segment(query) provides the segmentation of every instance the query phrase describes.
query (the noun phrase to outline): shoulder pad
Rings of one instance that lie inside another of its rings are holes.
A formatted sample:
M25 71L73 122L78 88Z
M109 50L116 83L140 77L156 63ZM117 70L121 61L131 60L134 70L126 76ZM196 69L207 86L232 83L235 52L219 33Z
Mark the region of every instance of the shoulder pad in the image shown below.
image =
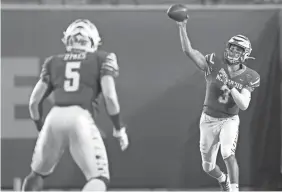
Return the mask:
M100 60L101 62L101 70L102 74L109 74L113 76L113 77L117 77L119 74L119 68L116 55L115 53L108 53Z
M96 53L98 54L98 57L101 64L104 65L105 63L109 64L112 68L117 69L118 69L117 62L117 57L115 53L111 52L107 52L102 50L98 50Z
M109 53L106 57L104 64L105 64L110 67L114 69L115 70L119 70L119 67L117 62L117 58L116 54L112 53Z

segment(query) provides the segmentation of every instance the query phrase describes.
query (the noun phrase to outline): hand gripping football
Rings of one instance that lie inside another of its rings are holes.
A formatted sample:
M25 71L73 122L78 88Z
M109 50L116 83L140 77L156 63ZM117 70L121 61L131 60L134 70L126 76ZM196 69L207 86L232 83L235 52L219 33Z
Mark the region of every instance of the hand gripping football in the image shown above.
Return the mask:
M167 11L167 15L173 20L178 21L176 22L181 22L187 19L188 17L188 8L185 6L181 4L175 4L177 5L172 5Z

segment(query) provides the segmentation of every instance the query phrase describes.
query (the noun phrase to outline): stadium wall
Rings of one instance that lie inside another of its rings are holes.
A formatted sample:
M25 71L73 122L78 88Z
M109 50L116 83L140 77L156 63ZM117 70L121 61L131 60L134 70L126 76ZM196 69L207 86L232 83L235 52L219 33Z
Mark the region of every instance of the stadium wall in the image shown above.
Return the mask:
M45 57L65 51L60 40L65 29L72 20L79 18L88 18L96 24L103 38L103 49L115 52L118 57L120 68L120 77L116 80L122 108L123 117L128 126L132 144L127 152L122 154L112 136L112 126L106 116L102 105L97 121L105 136L112 172L112 188L192 188L217 186L217 183L202 171L199 149L199 133L198 124L205 92L205 81L202 74L182 52L177 31L176 24L167 18L165 12L166 7L132 8L107 8L103 9L87 7L72 8L24 7L4 7L2 9L2 26L1 37L2 53L1 62L2 66L1 123L1 178L2 188L11 188L13 177L23 178L29 171L29 166L37 134L33 125L29 118L27 103L33 86L37 80L41 65ZM254 94L250 109L241 113L241 125L237 155L240 167L240 184L250 186L255 186L274 175L280 176L279 170L281 147L281 69L281 21L278 8L264 9L250 9L246 6L238 9L232 7L220 9L211 7L203 8L199 6L191 10L188 28L193 46L206 54L214 52L221 55L226 42L232 35L243 34L249 37L253 45L253 55L256 59L249 62L249 66L261 74L261 86ZM47 179L46 187L77 188L83 186L84 178L67 151L53 175ZM47 101L45 107L45 115L51 107ZM219 158L221 166L223 161Z

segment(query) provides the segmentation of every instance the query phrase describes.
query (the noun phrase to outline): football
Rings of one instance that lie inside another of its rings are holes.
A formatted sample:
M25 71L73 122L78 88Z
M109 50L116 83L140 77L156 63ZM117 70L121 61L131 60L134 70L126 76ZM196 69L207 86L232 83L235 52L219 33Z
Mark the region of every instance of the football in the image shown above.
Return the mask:
M181 4L175 4L177 5L172 5L167 11L167 13L168 17L178 22L181 22L185 20L186 18L187 20L188 12L188 8L185 6Z

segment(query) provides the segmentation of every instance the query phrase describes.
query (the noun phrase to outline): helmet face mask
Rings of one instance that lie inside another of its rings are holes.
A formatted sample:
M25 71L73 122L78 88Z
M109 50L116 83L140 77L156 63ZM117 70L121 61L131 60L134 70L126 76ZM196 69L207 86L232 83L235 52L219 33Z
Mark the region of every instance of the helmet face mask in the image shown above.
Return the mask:
M224 52L224 57L228 64L231 65L237 65L245 62L246 59L250 58L249 56L252 50L251 45L251 44L248 38L242 35L238 35L233 37L227 42L226 48Z
M99 33L95 25L88 20L77 20L72 23L69 26L64 33L64 38L63 36L62 40L65 45L67 51L70 51L74 49L78 50L82 50L88 52L95 52L98 48L98 47L101 43L101 39L99 35Z
M244 52L244 49L243 48L238 46L239 45L232 44L228 44L230 45L226 48L225 52L226 56L225 56L229 63L232 64L236 64L241 63L241 58Z

